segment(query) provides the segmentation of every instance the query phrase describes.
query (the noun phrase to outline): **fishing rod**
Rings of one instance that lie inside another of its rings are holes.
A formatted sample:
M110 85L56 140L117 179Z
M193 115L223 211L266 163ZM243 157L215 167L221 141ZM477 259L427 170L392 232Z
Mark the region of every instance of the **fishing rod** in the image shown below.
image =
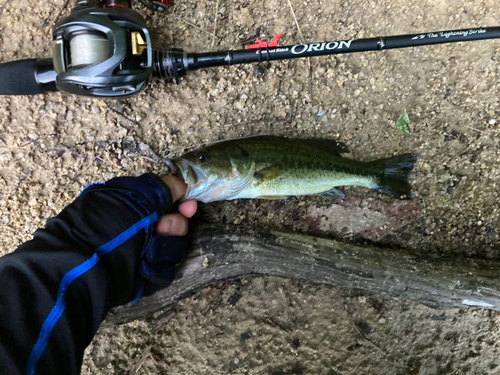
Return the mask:
M0 95L35 95L55 91L62 91L74 94L95 97L124 97L136 94L146 87L152 79L168 80L184 76L187 72L205 68L299 58L381 50L500 38L500 27L475 28L393 36L298 44L290 46L278 46L279 34L269 43L258 40L245 49L202 53L188 53L181 49L157 50L152 48L151 38L144 19L139 13L131 9L131 0L79 0L70 15L56 24L53 30L55 45L53 58L21 60L0 64ZM168 0L139 0L153 10L164 10Z

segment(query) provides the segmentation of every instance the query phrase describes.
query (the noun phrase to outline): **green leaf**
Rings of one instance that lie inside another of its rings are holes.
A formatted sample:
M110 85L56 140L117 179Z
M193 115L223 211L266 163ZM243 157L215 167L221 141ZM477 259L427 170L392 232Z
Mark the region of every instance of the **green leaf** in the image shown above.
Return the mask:
M405 108L397 121L396 126L399 131L405 135L409 136L410 135L410 128L409 130L410 120L406 110Z

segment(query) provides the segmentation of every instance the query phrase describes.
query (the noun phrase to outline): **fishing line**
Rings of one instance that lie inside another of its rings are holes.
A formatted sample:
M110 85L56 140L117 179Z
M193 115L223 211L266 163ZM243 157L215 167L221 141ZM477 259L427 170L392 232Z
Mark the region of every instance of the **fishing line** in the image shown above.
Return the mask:
M103 62L109 57L109 43L106 37L94 34L86 33L73 36L69 42L70 46L69 53L70 51L70 64L68 64L70 68L75 68L93 65Z

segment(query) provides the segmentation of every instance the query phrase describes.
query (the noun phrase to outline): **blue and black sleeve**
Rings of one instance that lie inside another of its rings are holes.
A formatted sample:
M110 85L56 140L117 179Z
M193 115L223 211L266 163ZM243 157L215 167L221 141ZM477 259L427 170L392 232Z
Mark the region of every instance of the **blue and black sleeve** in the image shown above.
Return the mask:
M186 244L178 239L163 240L153 233L153 224L172 207L172 197L169 189L158 176L147 174L136 178L128 177L116 178L105 183L90 186L57 216L49 220L44 228L35 232L33 240L22 245L13 253L0 258L0 374L79 374L84 351L91 341L103 319L112 307L132 302L146 287L146 293L151 293L157 284L166 285L173 277L175 267ZM160 250L171 254L160 256L161 274L155 274L154 256Z

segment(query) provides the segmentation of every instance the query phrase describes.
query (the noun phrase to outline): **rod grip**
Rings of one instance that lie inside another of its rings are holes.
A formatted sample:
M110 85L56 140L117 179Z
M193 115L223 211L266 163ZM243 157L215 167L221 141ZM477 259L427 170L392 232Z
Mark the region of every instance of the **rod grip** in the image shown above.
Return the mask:
M43 90L36 80L36 59L27 59L25 60L19 60L0 64L0 95L36 95L44 93Z

